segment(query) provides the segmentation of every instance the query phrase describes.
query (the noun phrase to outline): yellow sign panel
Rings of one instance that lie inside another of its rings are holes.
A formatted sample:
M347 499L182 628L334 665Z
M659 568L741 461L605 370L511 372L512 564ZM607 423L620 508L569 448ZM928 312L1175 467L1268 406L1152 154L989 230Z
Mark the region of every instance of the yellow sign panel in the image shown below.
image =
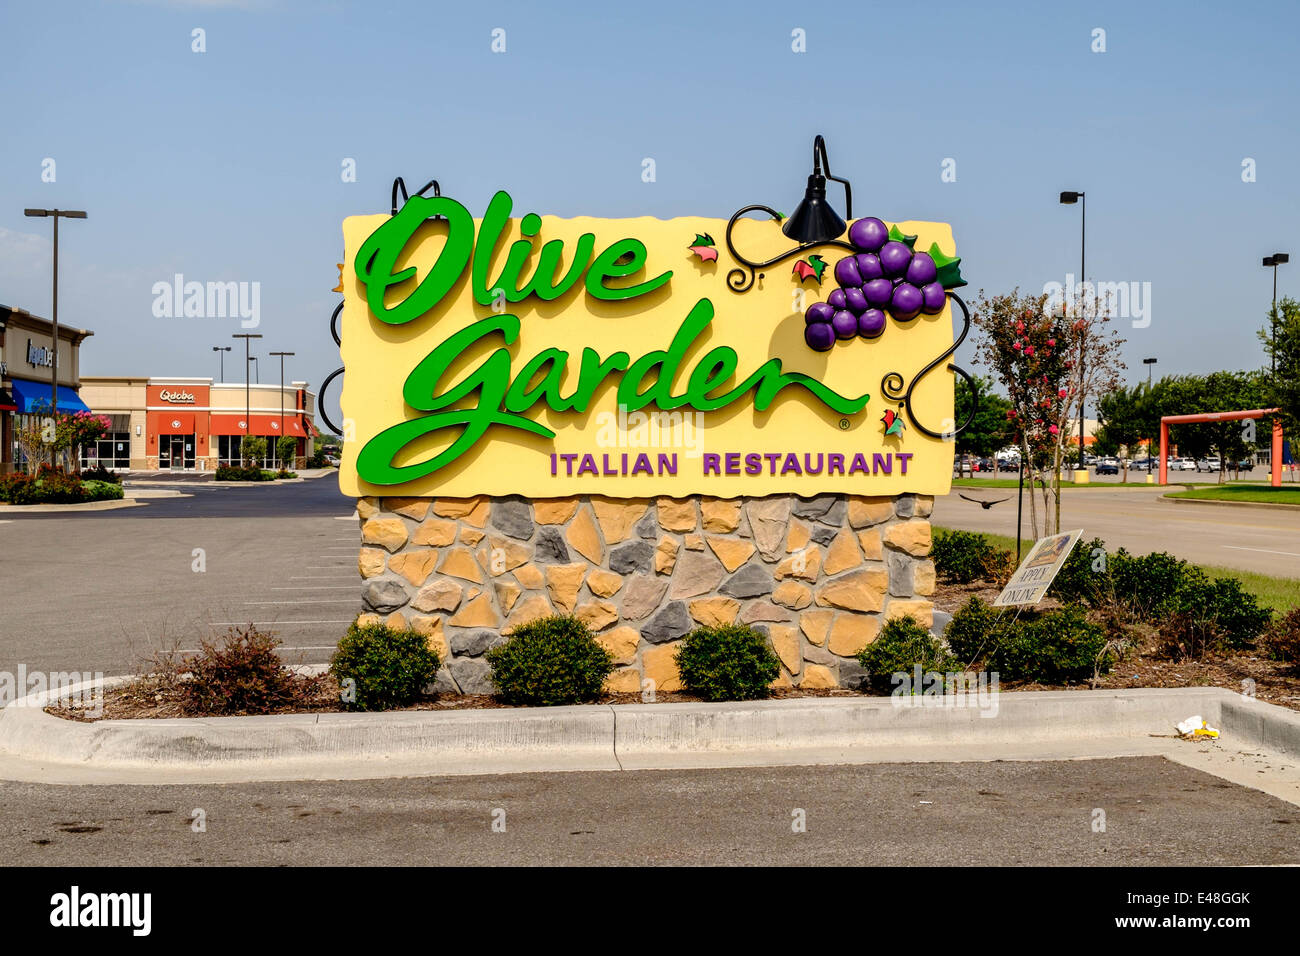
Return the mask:
M481 494L544 497L591 493L618 497L850 492L869 495L947 494L952 472L953 374L943 361L954 343L951 310L900 321L891 316L876 337L838 341L827 351L814 351L804 337L808 309L838 288L832 265L853 250L812 249L744 282L728 249L712 239L727 234L727 221L701 218L603 220L510 215L510 198L499 192L481 220L447 197L411 199L396 217L373 215L345 219L341 352L344 363L342 488L346 494L461 497ZM776 257L794 246L776 222L741 219L728 239L758 262ZM955 253L950 228L942 223L902 222L895 227L920 249Z

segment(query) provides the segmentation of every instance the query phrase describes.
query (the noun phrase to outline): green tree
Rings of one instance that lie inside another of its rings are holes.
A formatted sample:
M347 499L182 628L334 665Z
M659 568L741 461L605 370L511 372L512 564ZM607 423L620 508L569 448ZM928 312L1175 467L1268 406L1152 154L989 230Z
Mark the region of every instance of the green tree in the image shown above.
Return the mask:
M240 442L241 458L247 461L260 466L266 455L267 451L266 439L259 436L245 435Z
M281 464L282 467L293 467L297 448L297 439L293 436L285 435L278 438L276 444L277 459ZM284 462L288 462L287 466Z
M1151 393L1144 384L1128 388L1120 387L1102 396L1098 402L1098 418L1100 426L1096 446L1099 452L1105 454L1118 454L1123 450L1128 458L1132 456L1139 442L1151 438L1153 434L1158 434L1159 416L1152 414ZM1123 481L1128 481L1128 468L1126 460L1123 466Z
M1265 380L1264 394L1266 406L1281 408L1283 427L1287 434L1294 436L1300 428L1300 303L1288 296L1277 303L1276 313L1270 308L1270 323L1258 333L1270 359L1270 369Z
M990 457L1007 445L1015 441L1015 430L1008 414L1012 406L1010 401L994 392L991 378L975 376L975 395L978 399L978 406L973 420L956 438L956 453L961 454L970 454L982 457ZM957 376L955 393L955 422L964 422L970 413L973 393L963 377Z

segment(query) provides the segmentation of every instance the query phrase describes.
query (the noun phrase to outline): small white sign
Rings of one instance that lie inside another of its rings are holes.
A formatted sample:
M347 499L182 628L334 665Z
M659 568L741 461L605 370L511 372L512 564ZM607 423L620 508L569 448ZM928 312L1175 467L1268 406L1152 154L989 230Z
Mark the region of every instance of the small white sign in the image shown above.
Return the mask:
M994 606L1032 605L1039 603L1084 531L1081 529L1039 539L994 602Z

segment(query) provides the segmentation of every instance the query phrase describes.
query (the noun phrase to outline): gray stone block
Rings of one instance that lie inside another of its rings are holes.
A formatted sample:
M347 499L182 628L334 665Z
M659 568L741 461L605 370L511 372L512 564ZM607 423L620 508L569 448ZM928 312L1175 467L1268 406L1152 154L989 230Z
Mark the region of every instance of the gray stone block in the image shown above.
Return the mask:
M538 563L549 564L565 564L570 562L569 552L559 530L554 527L545 527L539 533L535 544L534 557Z
M791 512L794 516L802 518L819 518L826 514L833 506L837 499L837 495L829 494L808 499L798 498L794 499Z
M454 659L450 664L451 675L463 694L493 694L496 690L490 679L491 668L483 659Z
M487 629L475 629L475 630L449 634L448 639L448 644L453 654L458 656L477 657L483 654L490 648L506 642L506 638L496 631Z
M658 539L660 532L657 516L657 506L652 503L645 514L636 524L635 531L638 537L645 539Z
M942 636L954 617L951 613L935 609L932 614L933 620L931 627L931 633L937 636Z
M397 610L408 603L409 595L401 583L394 579L379 578L368 581L363 590L362 600L366 609L377 613L386 614Z
M854 690L862 690L868 681L869 673L861 666L855 658L840 658L838 676L840 685L846 688Z
M643 573L654 573L654 548L648 541L633 541L614 548L610 553L610 569L616 573L622 574Z
M908 518L913 517L916 513L916 502L915 495L910 494L906 494L896 498L895 509L896 516Z
M822 546L829 546L838 533L838 528L820 524L816 524L812 526L810 533L811 540L815 543Z
M692 630L693 623L683 602L676 601L667 605L657 613L640 629L642 637L648 641L657 644L666 643L684 636Z
M915 562L911 557L904 553L891 550L886 552L885 558L889 573L889 593L895 597L911 598L914 592Z
M533 534L534 527L530 503L515 497L493 500L490 515L492 525L510 537L526 540Z
M772 573L762 565L751 563L744 566L723 583L719 590L722 594L739 598L752 598L771 594L775 586Z

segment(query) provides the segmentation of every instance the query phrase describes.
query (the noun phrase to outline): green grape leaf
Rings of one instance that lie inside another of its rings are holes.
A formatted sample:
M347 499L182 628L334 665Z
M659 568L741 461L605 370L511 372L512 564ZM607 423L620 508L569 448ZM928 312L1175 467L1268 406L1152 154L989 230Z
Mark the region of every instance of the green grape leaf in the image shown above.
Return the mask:
M888 238L893 241L903 242L909 249L914 249L917 238L915 235L909 236L904 235L895 225L891 225L888 234Z
M710 234L697 234L693 243L691 243L691 247L704 246L714 246L715 242Z
M928 253L934 261L938 270L937 281L946 289L956 288L967 284L966 280L961 276L959 267L960 257L944 255L936 243L932 243Z

